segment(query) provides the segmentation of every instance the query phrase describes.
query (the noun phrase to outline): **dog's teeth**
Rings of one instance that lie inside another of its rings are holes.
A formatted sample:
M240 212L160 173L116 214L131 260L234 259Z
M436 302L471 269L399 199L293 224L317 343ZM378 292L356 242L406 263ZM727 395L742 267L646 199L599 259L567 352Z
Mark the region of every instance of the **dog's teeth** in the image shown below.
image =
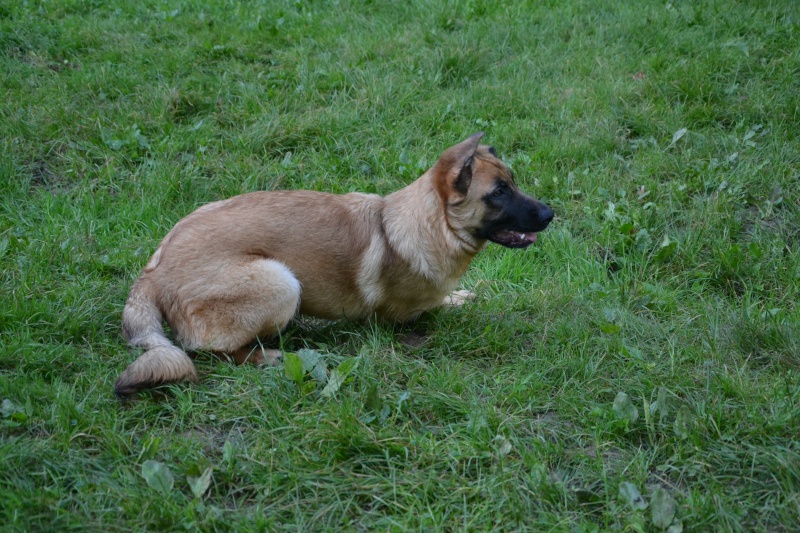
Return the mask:
M526 238L526 234L524 233L519 233L519 238L524 240Z

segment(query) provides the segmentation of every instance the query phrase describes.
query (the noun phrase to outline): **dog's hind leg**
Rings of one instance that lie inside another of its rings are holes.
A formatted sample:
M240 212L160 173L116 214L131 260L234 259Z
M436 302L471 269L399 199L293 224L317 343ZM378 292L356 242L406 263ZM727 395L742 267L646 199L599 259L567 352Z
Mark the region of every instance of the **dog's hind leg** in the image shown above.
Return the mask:
M153 288L142 277L134 284L123 311L123 334L131 345L146 349L134 362L129 365L115 382L115 393L120 397L128 396L142 389L165 383L185 380L196 381L197 375L192 361L182 349L174 345L164 334L162 326L162 313L155 301Z
M295 315L299 307L301 288L299 281L285 265L277 261L268 259L256 259L237 264L226 263L218 268L213 276L204 278L203 286L194 291L183 303L184 319L173 325L180 341L187 350L207 350L228 357L238 363L251 362L257 364L274 363L281 355L275 350L250 349L250 345L258 337L270 337L282 330Z

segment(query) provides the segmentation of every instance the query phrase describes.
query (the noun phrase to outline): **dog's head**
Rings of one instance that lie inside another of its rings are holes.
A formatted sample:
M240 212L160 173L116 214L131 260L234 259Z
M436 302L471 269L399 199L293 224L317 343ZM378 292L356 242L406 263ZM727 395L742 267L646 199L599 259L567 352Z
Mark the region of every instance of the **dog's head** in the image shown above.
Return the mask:
M484 134L480 132L472 135L465 141L446 150L432 169L437 190L446 210L448 222L452 230L462 238L478 244L488 240L509 248L524 248L536 242L537 233L545 229L555 216L552 209L545 204L523 193L516 184L512 174L490 146L480 145L480 141Z

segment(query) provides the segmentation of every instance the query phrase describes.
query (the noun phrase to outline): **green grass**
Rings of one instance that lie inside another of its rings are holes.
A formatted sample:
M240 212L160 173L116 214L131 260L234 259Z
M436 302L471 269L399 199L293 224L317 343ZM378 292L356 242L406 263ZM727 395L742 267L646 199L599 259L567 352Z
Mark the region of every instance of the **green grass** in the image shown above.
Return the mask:
M800 22L796 2L570 2L184 1L56 0L0 3L0 400L0 522L5 530L426 530L657 531L669 524L659 497L675 503L674 531L792 531L800 521ZM552 205L558 217L533 248L519 252L490 245L462 281L480 296L470 307L431 313L412 325L299 321L281 338L286 350L317 349L330 369L362 353L348 381L330 398L307 376L304 394L281 368L255 369L199 358L200 384L171 386L122 404L112 396L112 382L134 357L120 334L120 314L129 287L161 238L178 220L203 203L252 190L279 188L390 193L418 176L446 148L480 129L513 168L523 188ZM158 490L144 480L141 467L151 459L169 469L175 481ZM208 489L195 498L188 480L213 467ZM408 347L401 338L423 330L428 338L420 347ZM625 500L631 485L649 506Z

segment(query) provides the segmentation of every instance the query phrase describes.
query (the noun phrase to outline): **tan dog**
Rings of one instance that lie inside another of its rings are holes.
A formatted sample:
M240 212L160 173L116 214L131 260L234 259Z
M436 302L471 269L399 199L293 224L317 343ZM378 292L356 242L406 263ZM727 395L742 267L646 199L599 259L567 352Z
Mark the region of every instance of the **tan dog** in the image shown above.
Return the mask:
M205 205L184 218L168 233L131 289L123 314L123 332L130 344L146 350L115 382L115 392L121 397L161 383L198 379L193 363L185 351L206 350L227 355L237 362L273 363L281 354L275 350L250 349L256 338L278 334L297 313L329 319L377 317L404 322L444 303L460 303L469 292L452 293L475 255L490 241L517 249L530 245L554 217L551 208L521 193L506 166L496 157L493 148L478 144L484 133L478 133L444 152L435 165L412 184L386 197L359 193L339 195L307 191L255 192ZM182 350L165 337L161 320L168 322Z

